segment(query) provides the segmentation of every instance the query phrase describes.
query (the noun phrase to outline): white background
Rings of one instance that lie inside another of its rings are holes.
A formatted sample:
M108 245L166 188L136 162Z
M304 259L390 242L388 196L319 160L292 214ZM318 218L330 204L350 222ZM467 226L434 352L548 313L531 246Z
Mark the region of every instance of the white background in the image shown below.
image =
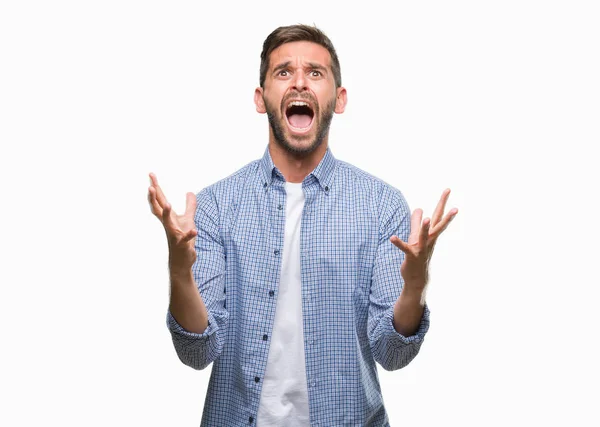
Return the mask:
M598 314L598 154L592 154L600 141L600 16L596 1L451 1L337 3L329 2L171 2L121 1L2 1L0 8L0 232L1 425L6 426L198 426L211 368L197 372L179 363L164 321L168 301L167 248L163 230L147 206L148 172L155 172L176 209L183 210L186 191L198 191L262 155L267 143L267 118L255 112L252 97L258 82L259 56L265 37L278 26L298 23L315 24L329 35L338 51L349 102L345 113L334 118L329 141L334 155L381 178L403 191L412 209L422 207L430 215L444 187L452 188L449 206L460 208L456 219L440 239L433 258L429 298L433 322L420 354L405 370L379 373L391 426L464 426L599 425Z

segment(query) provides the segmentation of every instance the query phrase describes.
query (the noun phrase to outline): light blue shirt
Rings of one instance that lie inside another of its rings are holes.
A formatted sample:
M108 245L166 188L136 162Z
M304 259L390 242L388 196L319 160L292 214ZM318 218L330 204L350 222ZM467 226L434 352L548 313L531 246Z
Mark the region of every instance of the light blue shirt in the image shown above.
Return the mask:
M403 285L400 267L405 254L388 240L394 234L407 242L410 231L410 210L401 192L374 176L334 157L329 147L322 161L302 182L305 199L300 236L302 299L305 356L311 426L390 426L384 406L375 361L388 371L403 368L417 355L429 326L429 311L426 306L418 331L408 338L400 334L393 327L393 309ZM203 369L214 362L200 426L220 427L255 426L275 313L284 239L286 194L284 177L274 165L267 146L262 157L198 193L195 219L198 235L196 242L197 259L193 267L194 278L209 314L209 326L201 335L183 330L169 311L167 321L177 354L183 363L195 369Z

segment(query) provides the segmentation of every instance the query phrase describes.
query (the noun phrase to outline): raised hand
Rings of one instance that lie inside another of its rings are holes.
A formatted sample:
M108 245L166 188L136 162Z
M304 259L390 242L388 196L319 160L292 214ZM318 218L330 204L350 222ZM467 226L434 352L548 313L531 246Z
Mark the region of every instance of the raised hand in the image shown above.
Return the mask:
M401 266L401 273L405 283L405 287L412 287L414 291L422 291L428 283L428 266L438 237L447 227L458 212L458 208L453 208L444 217L444 209L450 193L450 189L445 189L440 199L431 219L427 218L422 220L423 213L422 209L415 209L411 217L411 232L407 243L396 236L391 236L390 241L405 253L405 259Z
M196 208L196 196L191 192L186 194L186 207L184 215L177 215L172 209L158 183L156 176L152 173L149 173L151 184L148 190L148 199L152 212L162 223L166 232L169 248L169 264L171 271L189 271L196 259L196 255L194 245L194 239L197 234L194 221L194 216Z

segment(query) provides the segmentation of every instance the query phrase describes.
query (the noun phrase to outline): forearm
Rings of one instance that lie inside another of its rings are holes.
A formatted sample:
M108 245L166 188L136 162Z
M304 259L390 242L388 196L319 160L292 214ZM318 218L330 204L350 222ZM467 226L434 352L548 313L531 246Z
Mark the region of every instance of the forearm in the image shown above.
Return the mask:
M418 286L408 286L405 284L399 297L395 304L393 321L394 329L403 336L408 337L416 333L419 328L425 307L425 297L426 287Z
M201 334L205 331L208 326L208 312L195 283L191 269L183 270L170 268L170 281L171 285L170 292L170 300L169 309L172 315L182 328L190 332Z
M171 295L167 323L172 336L174 346L178 356L184 364L198 370L203 369L219 357L225 343L225 334L227 327L228 314L224 309L224 301L214 294L221 294L217 289L222 289L222 274L210 278L200 275L194 270L180 274L172 274L176 271L171 268ZM200 291L195 283L201 283Z

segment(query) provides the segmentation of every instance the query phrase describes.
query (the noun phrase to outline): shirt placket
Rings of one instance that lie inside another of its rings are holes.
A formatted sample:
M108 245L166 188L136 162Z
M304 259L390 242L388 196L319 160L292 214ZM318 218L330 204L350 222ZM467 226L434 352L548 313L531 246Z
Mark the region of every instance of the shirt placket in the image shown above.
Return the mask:
M315 217L314 202L317 196L318 184L312 175L303 188L305 196L305 203L301 223L301 265L302 303L304 338L304 343L306 366L306 376L309 401L309 407L311 426L316 425L315 411L319 384L318 359L318 333L316 321L317 307L315 283L310 272L311 265L314 254L313 240L310 236Z
M262 363L257 368L254 378L250 378L250 387L256 390L254 402L248 414L248 425L254 425L259 405L263 379L269 354L269 346L272 333L279 287L284 242L285 224L285 211L286 195L283 181L274 176L270 185L264 185L265 197L264 211L267 219L264 223L267 229L262 231L266 237L266 249L270 261L266 264L269 271L269 286L264 287L267 311L267 316L272 319L270 329L262 334L260 338L261 342L264 346L263 351Z

